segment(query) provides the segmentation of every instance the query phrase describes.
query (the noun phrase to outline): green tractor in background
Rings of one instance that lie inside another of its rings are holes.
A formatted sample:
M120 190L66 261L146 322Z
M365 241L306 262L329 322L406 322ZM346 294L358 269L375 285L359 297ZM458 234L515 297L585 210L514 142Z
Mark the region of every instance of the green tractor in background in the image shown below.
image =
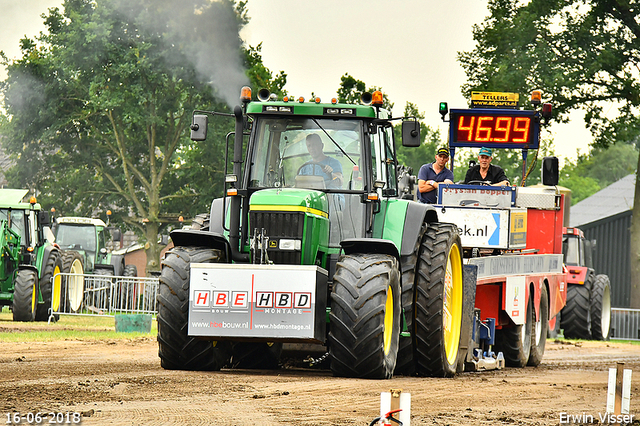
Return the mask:
M106 309L111 302L120 305L125 301L128 306L119 306L123 308L132 308L135 302L135 287L131 285L126 285L127 294L119 294L123 289L118 286L118 294L115 294L116 300L110 301L112 277L121 276L132 278L137 276L137 266L130 264L125 264L125 255L113 253L108 246L109 240L119 241L121 237L121 230L110 228L102 219L83 217L57 217L55 221L53 230L56 242L64 251L62 255L63 270L68 273L96 275L101 277L82 281L81 285L74 284L69 286L67 307L73 312L77 311L85 299L85 305ZM93 297L87 298L84 291L93 289Z
M60 274L62 270L61 251L52 243L53 237L50 228L50 217L48 212L42 210L34 196L27 202L23 201L29 190L21 189L0 189L0 249L2 253L2 264L0 268L0 306L11 306L14 321L45 321L49 319L51 307L55 311L59 308L63 295Z

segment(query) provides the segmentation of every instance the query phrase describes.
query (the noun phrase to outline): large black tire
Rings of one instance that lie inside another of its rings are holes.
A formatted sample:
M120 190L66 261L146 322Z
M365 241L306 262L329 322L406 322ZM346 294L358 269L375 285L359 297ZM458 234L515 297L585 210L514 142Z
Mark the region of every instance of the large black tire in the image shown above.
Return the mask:
M12 308L14 321L29 322L34 321L36 312L37 300L37 285L38 281L37 272L31 269L20 269L16 274L13 297L13 303Z
M418 262L415 289L414 336L414 351L416 370L419 375L450 377L456 374L457 369L462 321L463 293L463 271L461 242L455 225L434 223L428 226L422 241Z
M197 214L192 221L191 225L191 229L193 230L197 230L208 231L210 227L210 217L209 213L203 213L201 214Z
M48 321L50 314L49 310L53 308L53 312L58 312L61 306L64 302L63 298L64 296L62 286L62 277L59 275L62 271L63 266L59 250L52 250L43 265L43 269L39 283L43 301L43 303L37 305L35 321ZM55 321L59 320L59 315L56 314L51 317ZM55 280L51 280L55 277Z
M171 370L216 371L226 365L231 354L229 344L225 342L215 342L188 337L188 320L190 269L190 263L216 263L223 262L223 255L220 250L198 247L175 247L166 254L162 264L162 270L159 280L160 285L158 297L158 313L157 317L159 353L162 368Z
M125 266L123 272L123 276L128 277L137 277L137 269L136 265L130 264Z
M536 316L531 335L531 346L528 364L530 366L538 366L541 362L545 351L549 322L549 306L548 293L545 285L543 285L541 291L539 311L539 315ZM534 315L535 317L535 309L532 309Z
M82 303L84 295L84 277L81 277L84 273L83 258L78 252L72 251L64 251L61 256L62 264L62 272L66 274L75 274L72 276L65 276L62 281L63 305L62 311L72 313L79 312L82 308Z
M564 331L564 337L570 339L591 339L590 324L591 320L590 315L590 290L594 284L591 274L584 285L576 284L569 284L567 290L567 299L565 307L562 310L561 327Z
M611 317L611 289L609 276L602 274L596 276L592 293L590 309L591 319L591 335L594 340L609 340L610 335Z
M503 352L506 366L521 368L527 365L531 353L533 324L534 317L533 312L533 295L531 295L527 303L525 318L525 323L521 325L514 325L506 327L496 331L496 342L495 346L496 350Z
M336 266L331 297L330 330L328 338L330 362L333 373L338 376L377 379L387 379L392 377L396 363L400 330L401 298L399 265L396 258L388 255L378 254L352 254L341 256Z
M233 345L231 362L230 363L232 368L251 369L278 369L283 346L282 343L250 342L238 342Z
M396 366L394 374L411 375L415 374L416 370L413 353L413 322L414 312L416 268L418 262L418 258L423 236L428 226L424 223L417 237L413 252L409 255L401 257L402 283L402 307L409 337L400 336Z

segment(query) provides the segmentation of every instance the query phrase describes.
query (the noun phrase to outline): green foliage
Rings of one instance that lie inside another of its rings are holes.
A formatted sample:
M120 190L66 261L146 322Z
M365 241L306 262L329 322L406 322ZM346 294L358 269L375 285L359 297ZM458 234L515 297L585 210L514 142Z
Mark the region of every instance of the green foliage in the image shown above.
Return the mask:
M361 104L361 97L362 93L367 92L372 93L377 90L382 91L382 89L375 86L367 88L365 82L358 80L346 73L341 79L340 87L337 93L338 102L342 103ZM383 103L382 107L390 112L393 108L394 104L390 102L388 96L383 92Z
M92 216L111 208L115 222L123 222L140 233L156 249L157 235L169 226L175 226L177 215L189 217L208 210L212 199L222 195L225 135L233 129L233 120L215 117L211 121L208 141L194 143L188 138L192 110L201 109L224 112L237 103L241 85L260 82L275 91L281 91L287 76L282 72L274 78L261 62L260 47L243 49L238 30L247 22L246 2L198 0L177 3L170 0L65 0L63 12L53 8L44 19L48 31L35 40L22 39L22 57L16 61L2 60L8 71L8 79L0 83L8 120L2 125L3 145L17 165L6 173L11 186L36 189L44 206L55 206L59 214Z
M607 149L595 148L590 155L578 155L577 160L566 162L560 173L559 184L572 190L571 202L574 204L592 195L598 191L626 176L635 172L635 166L638 161L638 152L633 146L626 144L616 144Z

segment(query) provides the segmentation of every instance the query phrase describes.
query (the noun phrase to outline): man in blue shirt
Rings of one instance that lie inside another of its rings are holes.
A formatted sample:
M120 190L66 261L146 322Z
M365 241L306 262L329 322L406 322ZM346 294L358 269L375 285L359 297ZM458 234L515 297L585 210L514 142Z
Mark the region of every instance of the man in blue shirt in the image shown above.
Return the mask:
M439 183L452 184L454 177L453 172L445 167L449 159L449 151L445 146L437 150L435 157L435 162L426 164L421 167L418 174L418 188L417 197L420 202L433 204L437 202L437 191Z
M326 188L342 188L343 180L343 176L341 163L337 160L324 154L323 149L324 145L319 135L314 133L307 136L305 141L308 151L313 159L304 164L298 171L298 175L315 175L324 177Z

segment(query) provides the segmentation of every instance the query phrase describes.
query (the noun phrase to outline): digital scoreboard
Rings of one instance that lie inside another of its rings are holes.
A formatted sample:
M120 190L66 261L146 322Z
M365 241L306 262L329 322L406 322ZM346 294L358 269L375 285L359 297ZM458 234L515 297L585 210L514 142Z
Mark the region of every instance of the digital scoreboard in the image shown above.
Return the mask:
M476 147L537 149L539 145L539 116L537 111L529 110L513 110L477 108L478 109L450 110L450 147Z

